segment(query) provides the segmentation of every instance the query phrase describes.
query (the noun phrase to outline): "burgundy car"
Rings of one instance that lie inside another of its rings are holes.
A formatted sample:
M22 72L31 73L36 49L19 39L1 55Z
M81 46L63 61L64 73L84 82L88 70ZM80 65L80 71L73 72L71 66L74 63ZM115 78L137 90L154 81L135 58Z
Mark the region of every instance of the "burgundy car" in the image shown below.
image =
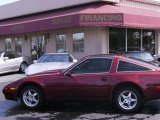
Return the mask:
M92 56L88 56L84 58L80 61L73 65L69 68L64 70L59 70L47 71L42 73L31 75L10 84L3 88L3 92L6 99L12 100L16 100L20 99L24 106L30 109L36 109L42 107L45 102L51 100L104 100L114 104L118 109L124 112L133 112L139 110L142 106L145 101L155 99L160 99L160 68L156 66L140 61L136 59L128 58L124 56L110 55L94 55Z

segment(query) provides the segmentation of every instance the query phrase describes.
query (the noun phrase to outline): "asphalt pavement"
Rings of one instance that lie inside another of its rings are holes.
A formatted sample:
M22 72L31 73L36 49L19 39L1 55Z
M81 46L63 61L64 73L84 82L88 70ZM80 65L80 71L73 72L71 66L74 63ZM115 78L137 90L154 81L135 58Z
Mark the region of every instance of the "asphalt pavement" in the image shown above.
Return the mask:
M34 111L29 110L23 107L20 103L21 102L17 102L6 100L5 99L2 93L2 90L4 86L8 84L21 78L25 77L25 74L12 73L10 74L6 74L0 75L0 120L160 120L160 100L157 100L149 102L142 108L142 110L136 113L128 114L120 113L110 105L104 102L95 102L97 101L91 102L53 102L45 105L43 109Z

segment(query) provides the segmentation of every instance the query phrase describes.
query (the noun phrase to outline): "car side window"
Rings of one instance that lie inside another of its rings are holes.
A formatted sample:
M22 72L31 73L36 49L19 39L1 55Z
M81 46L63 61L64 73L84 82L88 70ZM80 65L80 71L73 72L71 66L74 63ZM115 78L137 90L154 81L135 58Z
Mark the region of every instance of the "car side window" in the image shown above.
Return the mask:
M98 58L94 59L88 59L83 62L75 67L75 69L74 67L71 71L72 74L87 73L98 73L105 72L109 72L111 66L112 60L112 59L101 58Z
M6 52L4 55L4 57L8 57L10 59L14 59L15 57L13 53L11 52Z
M131 63L123 61L119 61L118 67L117 70L118 72L122 72L133 71L150 71L151 69L144 67Z

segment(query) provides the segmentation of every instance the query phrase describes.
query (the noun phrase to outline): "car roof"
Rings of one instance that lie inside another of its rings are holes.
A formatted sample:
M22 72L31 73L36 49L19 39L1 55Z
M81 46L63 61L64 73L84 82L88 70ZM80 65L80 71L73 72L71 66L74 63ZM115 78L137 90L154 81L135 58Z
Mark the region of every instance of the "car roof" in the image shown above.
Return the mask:
M68 55L70 53L45 53L47 54L43 54L46 55Z
M123 55L115 54L99 54L95 55L90 55L85 57L84 59L101 58L101 57L106 58L118 58L119 60L123 60L127 62L128 62L142 66L144 66L152 69L159 70L160 70L160 67L153 65L149 63L135 58L131 58Z
M113 54L97 54L95 55L91 55L84 57L87 58L96 58L101 57L112 58L116 56L120 56L121 55Z

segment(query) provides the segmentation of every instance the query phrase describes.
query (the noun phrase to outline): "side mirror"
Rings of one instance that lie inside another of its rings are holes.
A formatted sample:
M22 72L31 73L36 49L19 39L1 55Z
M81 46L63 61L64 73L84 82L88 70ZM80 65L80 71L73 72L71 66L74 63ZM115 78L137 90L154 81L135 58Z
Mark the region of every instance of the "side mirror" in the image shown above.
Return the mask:
M72 61L75 63L78 61L75 59Z
M71 76L72 72L71 74L71 71L69 71L64 74L67 76Z
M35 60L34 59L33 64L37 63L37 60Z
M9 60L9 57L4 57L4 60Z

